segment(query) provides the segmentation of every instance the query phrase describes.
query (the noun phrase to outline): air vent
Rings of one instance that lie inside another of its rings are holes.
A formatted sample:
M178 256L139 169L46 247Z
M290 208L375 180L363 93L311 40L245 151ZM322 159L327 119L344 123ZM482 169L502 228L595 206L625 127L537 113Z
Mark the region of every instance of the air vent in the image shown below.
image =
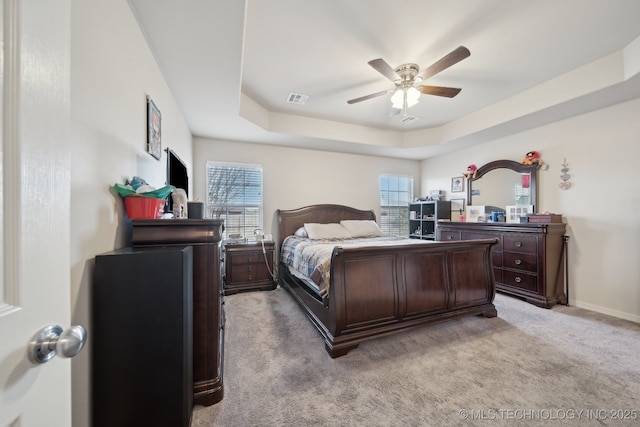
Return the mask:
M422 119L419 117L414 116L406 115L408 116L404 116L400 121L402 123L410 123Z
M287 102L299 105L304 105L309 97L306 95L295 93L290 93L288 97Z

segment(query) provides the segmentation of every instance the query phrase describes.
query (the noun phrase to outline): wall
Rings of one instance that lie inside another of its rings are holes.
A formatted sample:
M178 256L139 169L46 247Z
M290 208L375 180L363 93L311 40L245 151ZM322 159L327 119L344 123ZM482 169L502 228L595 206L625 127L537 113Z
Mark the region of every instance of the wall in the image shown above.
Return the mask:
M191 135L136 22L126 0L105 1L87 0L73 0L71 15L71 127L72 134L71 211L71 290L72 322L88 326L88 348L72 360L73 384L73 426L89 426L89 384L91 341L100 337L92 337L89 312L89 299L92 280L92 262L95 255L123 246L127 237L123 223L124 209L121 199L110 192L110 186L136 175L143 177L151 184L159 187L165 185L166 153L160 161L146 153L146 94L150 95L161 112L163 149L169 144L188 165L192 160Z
M237 142L221 141L195 137L194 142L194 176L193 181L194 197L206 202L206 161L220 161L261 164L263 168L263 179L264 227L267 233L276 233L275 210L280 209L292 209L309 205L325 203L343 204L360 209L375 209L379 219L379 201L378 182L381 174L394 174L414 177L414 192L419 195L420 173L420 161L392 159L377 157L310 150Z
M640 156L640 122L638 118L640 99L592 112L478 146L422 162L422 188L426 191L433 189L449 189L452 176L459 176L472 163L479 165L498 159L522 160L528 151L537 150L550 169L539 172L539 210L563 214L569 237L569 294L570 304L634 321L640 323L640 215L640 192L637 187L638 163ZM564 158L568 164L572 187L566 191L559 188L561 169Z

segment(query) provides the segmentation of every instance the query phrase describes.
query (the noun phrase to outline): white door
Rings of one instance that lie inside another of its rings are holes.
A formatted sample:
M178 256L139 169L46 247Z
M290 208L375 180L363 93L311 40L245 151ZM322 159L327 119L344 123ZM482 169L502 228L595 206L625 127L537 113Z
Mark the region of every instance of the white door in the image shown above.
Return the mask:
M38 330L47 325L56 324L69 329L70 313L70 148L69 144L70 76L70 0L2 0L2 79L2 145L0 149L2 174L0 189L2 196L1 222L0 273L0 427L71 426L71 359L55 357L43 364L32 364L27 357L29 343Z

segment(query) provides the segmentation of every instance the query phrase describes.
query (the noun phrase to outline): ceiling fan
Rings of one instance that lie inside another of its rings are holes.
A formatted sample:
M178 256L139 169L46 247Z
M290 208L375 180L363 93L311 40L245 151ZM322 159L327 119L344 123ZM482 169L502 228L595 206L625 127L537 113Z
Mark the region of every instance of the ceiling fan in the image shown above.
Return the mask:
M348 105L382 96L389 93L393 93L391 99L392 105L391 116L398 114L403 110L405 115L408 108L416 104L421 94L432 95L453 98L460 92L460 88L424 85L420 83L470 56L470 52L465 46L460 46L430 66L420 71L419 66L412 63L402 64L394 69L384 60L380 58L368 62L368 64L395 84L394 88L375 93L347 101Z

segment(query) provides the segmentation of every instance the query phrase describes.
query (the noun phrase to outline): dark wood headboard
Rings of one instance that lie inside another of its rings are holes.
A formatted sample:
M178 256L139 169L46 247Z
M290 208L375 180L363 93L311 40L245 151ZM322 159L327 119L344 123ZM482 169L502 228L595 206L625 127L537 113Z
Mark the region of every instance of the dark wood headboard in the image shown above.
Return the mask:
M278 248L286 237L294 234L296 230L304 225L304 223L338 223L342 220L376 220L375 212L372 210L359 210L348 206L329 204L318 204L304 207L292 210L277 210L278 226Z

